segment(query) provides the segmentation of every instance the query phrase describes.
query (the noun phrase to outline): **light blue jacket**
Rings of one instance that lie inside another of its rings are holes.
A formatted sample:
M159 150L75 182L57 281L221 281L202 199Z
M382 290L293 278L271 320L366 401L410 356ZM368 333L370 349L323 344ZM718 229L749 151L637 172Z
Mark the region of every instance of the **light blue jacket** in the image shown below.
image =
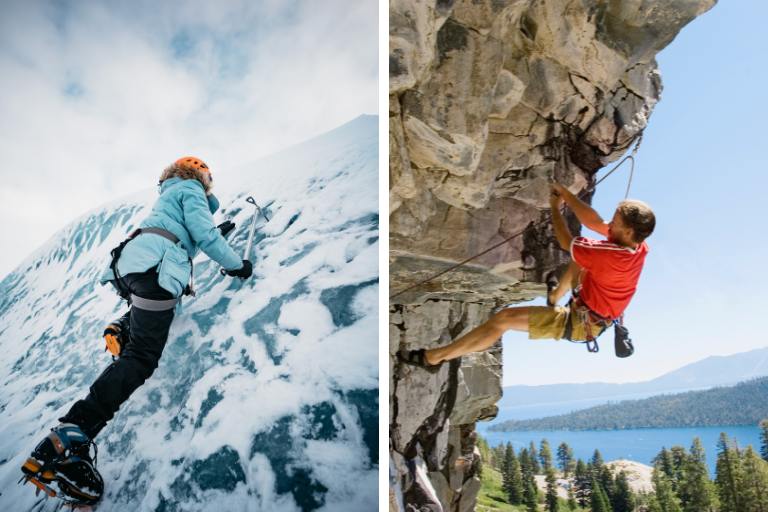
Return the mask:
M180 240L177 245L162 236L150 233L137 236L125 246L118 261L117 270L121 276L136 272L144 272L158 264L159 285L179 298L190 279L192 271L190 260L201 250L225 269L232 270L242 268L242 258L233 251L214 223L213 214L220 205L214 195L206 195L202 184L198 180L174 177L164 181L160 188L160 195L149 216L138 226L161 228L170 231ZM101 285L116 278L109 266L100 278Z

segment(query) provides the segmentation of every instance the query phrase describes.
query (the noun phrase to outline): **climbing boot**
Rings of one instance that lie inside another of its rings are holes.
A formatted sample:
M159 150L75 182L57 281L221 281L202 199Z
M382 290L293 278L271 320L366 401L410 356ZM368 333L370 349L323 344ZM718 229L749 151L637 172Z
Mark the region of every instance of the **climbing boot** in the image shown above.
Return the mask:
M31 483L50 497L58 497L72 504L94 504L98 502L103 492L103 480L94 465L94 461L90 455L90 447L94 446L94 456L96 452L96 445L82 431L78 426L70 423L62 423L51 431L35 448L30 456L22 466L23 481ZM52 487L52 482L56 482L59 492Z

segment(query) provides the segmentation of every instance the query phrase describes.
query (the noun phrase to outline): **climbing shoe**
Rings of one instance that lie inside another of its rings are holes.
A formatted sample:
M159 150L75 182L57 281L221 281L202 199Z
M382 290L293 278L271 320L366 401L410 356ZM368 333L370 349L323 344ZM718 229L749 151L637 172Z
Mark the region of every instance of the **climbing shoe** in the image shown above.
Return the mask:
M419 349L410 351L406 350L399 351L397 354L397 359L401 362L411 366L417 366L431 373L437 373L443 363L440 363L433 365L427 362L425 353L425 349Z
M96 455L96 445L76 425L69 423L62 423L51 431L35 448L30 456L21 467L23 474L21 481L29 482L50 497L56 497L74 505L84 504L89 505L96 504L101 498L104 486L102 478L96 469L89 449L94 446L94 459ZM53 481L57 483L58 493L52 486Z
M106 345L105 350L110 352L113 358L116 359L119 357L123 347L127 344L129 336L129 321L126 315L110 323L105 329L103 335Z

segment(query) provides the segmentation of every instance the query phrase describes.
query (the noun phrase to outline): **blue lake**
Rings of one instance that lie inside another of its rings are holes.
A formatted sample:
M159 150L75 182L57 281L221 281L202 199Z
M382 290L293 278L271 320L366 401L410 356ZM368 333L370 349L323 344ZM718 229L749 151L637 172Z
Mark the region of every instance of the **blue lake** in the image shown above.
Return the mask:
M650 465L652 460L662 448L678 445L690 448L694 437L699 437L705 449L707 461L711 475L714 475L718 439L721 432L725 432L728 437L737 441L740 448L751 444L758 451L760 446L759 431L757 426L734 426L660 429L638 429L614 431L539 431L517 432L489 432L488 427L492 424L479 422L476 427L480 435L486 439L491 447L510 442L518 450L529 445L532 440L537 447L542 439L548 439L554 454L558 445L564 441L573 448L575 457L585 460L591 459L595 449L599 449L605 461L627 459Z

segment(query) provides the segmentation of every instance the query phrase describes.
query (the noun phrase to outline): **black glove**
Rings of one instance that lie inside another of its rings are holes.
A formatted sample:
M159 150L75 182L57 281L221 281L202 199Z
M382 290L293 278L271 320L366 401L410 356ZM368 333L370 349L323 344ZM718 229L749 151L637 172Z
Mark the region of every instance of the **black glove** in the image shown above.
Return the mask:
M231 221L228 220L218 225L217 227L220 231L222 236L225 237L234 229L236 225Z
M253 268L251 262L248 260L243 260L243 265L240 269L232 270L225 270L226 274L233 277L239 277L244 279L250 277L253 272Z

